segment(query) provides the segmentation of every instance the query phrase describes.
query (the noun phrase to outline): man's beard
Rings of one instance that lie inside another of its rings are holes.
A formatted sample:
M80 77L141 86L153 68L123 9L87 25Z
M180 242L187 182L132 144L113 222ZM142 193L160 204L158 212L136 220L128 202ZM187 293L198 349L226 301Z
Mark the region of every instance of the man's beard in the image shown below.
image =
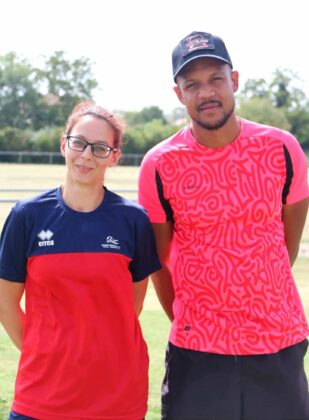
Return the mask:
M224 113L223 117L219 120L213 123L203 122L192 117L191 117L194 122L202 128L209 130L216 130L224 126L227 122L233 113L234 113L235 105L234 103L230 111L226 113Z

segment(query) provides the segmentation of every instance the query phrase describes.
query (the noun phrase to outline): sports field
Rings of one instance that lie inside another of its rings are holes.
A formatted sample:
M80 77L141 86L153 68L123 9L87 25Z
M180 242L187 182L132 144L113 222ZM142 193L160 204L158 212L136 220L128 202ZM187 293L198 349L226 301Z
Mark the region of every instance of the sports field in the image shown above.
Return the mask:
M166 343L168 338L169 322L162 311L155 295L153 288L150 284L147 294L143 312L141 316L141 321L145 338L148 344L150 359L150 379L149 408L146 420L158 420L160 416L160 390L164 369L164 355ZM34 195L36 192L24 192L2 191L12 189L46 189L56 187L63 181L65 167L60 165L34 165L0 164L0 200L21 198ZM6 420L11 402L13 393L14 379L18 361L18 352L10 342L0 326L0 420ZM109 170L106 179L106 186L114 191L127 190L136 190L138 167L131 167L119 166ZM309 317L309 257L299 257L293 269L297 284L308 315ZM0 201L0 231L6 217L14 203L4 203ZM308 217L302 241L302 256L307 254L306 248L309 243L309 219ZM136 199L136 192L122 193L121 194L132 199ZM309 375L309 355L306 359L306 370Z

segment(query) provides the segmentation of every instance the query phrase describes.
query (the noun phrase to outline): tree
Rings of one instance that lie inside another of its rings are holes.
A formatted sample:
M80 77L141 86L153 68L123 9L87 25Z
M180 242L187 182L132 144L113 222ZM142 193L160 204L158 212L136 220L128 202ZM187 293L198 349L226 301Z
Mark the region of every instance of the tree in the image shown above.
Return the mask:
M54 127L48 126L50 127L43 128L33 133L31 140L31 147L37 151L45 151L60 152L60 139L63 132L63 127Z
M47 106L47 124L56 125L63 125L66 120L68 115L76 103L82 99L92 99L93 91L98 85L97 81L92 77L91 64L88 58L83 57L70 61L65 56L64 51L57 51L50 57L45 59L44 69L38 69L36 77Z
M296 108L288 113L288 118L291 124L291 131L296 137L299 141L304 149L309 150L309 103L304 107Z
M245 84L241 92L241 97L252 98L269 98L276 108L282 108L293 109L302 105L308 101L303 91L296 85L301 85L301 81L296 73L286 69L278 69L273 72L272 79L268 84L264 79L248 79Z
M247 98L269 98L269 89L265 79L260 78L262 79L248 79L245 84L244 87L241 92L241 95Z
M41 98L35 78L33 69L27 60L19 58L15 53L12 52L0 57L0 128L7 126L23 129L32 126L36 126L36 114L35 110L39 109L41 104Z
M31 132L8 126L0 130L0 151L12 151L29 150L31 146L30 147Z
M259 123L279 127L288 131L291 129L291 125L288 119L284 110L279 108L274 107L270 99L265 97L253 97L255 98L248 99L242 98L239 103L238 112L242 117L251 120L253 120Z
M239 113L246 118L267 124L274 125L280 128L289 130L294 135L295 135L304 148L309 148L309 101L301 87L301 82L296 73L286 69L276 69L273 74L272 79L268 84L264 79L249 79L240 93L238 101L239 105Z
M92 99L93 91L97 86L97 81L93 78L89 59L82 57L71 61L66 58L64 51L57 51L50 57L44 57L43 67L34 67L25 59L12 52L0 57L0 128L7 126L23 129L28 128L36 130L49 125L63 125L73 106L81 99Z
M124 153L144 153L157 143L162 140L170 136L176 132L178 128L174 126L165 124L161 119L155 119L142 124L135 126L129 127L125 136L125 142Z
M302 106L306 103L308 103L308 99L305 95L303 91L296 84L302 84L297 74L287 69L276 69L273 74L273 78L269 85L272 101L275 107L280 108L285 108L289 111Z
M146 123L153 120L161 120L163 124L166 124L166 120L163 111L157 106L152 106L148 107L144 107L141 111L122 111L121 113L123 117L127 123L131 127Z
M173 124L168 124L165 116L162 110L157 106L151 106L149 107L145 107L140 111L118 111L117 113L122 116L126 123L128 128L124 137L124 153L145 153L147 150L160 141L168 137L177 131L178 127Z
M186 125L189 121L190 119L187 112L185 107L183 106L179 107L177 107L173 109L169 115L167 117L167 121L172 124L180 126L181 125Z

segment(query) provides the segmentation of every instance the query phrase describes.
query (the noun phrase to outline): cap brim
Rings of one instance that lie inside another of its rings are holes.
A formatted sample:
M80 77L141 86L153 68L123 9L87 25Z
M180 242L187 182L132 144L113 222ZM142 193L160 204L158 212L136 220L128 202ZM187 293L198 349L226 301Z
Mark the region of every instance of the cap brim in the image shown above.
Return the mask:
M177 81L175 80L177 76L184 67L191 62L199 58L211 58L216 59L229 65L232 67L232 63L230 61L223 58L219 56L212 54L200 54L190 58L184 63L183 63L174 75L174 79L175 83Z

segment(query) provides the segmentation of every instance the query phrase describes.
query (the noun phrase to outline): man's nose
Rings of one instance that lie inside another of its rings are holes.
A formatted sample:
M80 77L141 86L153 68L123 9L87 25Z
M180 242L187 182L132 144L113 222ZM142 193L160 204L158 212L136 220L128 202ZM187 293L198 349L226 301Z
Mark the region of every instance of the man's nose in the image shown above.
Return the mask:
M215 91L213 87L208 84L204 84L202 85L201 85L199 90L198 95L200 98L211 98L211 97L215 96Z

